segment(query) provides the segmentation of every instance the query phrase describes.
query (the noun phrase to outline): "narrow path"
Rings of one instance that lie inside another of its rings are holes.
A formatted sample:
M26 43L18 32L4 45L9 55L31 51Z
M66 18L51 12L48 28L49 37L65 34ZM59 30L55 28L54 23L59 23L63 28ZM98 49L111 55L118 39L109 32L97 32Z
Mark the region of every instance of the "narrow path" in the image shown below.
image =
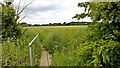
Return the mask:
M50 66L51 62L50 56L51 58L51 56L47 50L46 52L42 45L41 44L41 47L43 51L41 53L41 61L40 66Z

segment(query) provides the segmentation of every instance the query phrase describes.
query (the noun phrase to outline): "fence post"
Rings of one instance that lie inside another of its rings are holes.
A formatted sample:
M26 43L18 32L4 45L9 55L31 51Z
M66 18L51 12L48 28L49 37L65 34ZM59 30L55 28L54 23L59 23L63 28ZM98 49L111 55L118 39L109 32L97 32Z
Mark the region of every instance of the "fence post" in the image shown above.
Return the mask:
M29 50L30 60L30 66L32 66L32 51L31 46L29 46Z
M34 38L29 44L29 49L30 61L30 66L32 66L32 47L31 49L32 45L31 47L32 44L38 36L38 33Z

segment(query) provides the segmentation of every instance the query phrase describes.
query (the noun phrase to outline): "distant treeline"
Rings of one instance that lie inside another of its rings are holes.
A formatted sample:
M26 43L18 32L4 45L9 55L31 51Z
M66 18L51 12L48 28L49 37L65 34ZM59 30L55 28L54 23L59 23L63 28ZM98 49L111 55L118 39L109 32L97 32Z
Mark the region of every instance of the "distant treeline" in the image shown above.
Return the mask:
M24 23L26 22L21 23L22 26L63 26L76 25L88 25L92 23L93 22L72 22L66 23L68 22L60 23L55 23L43 24L42 25L38 24L33 24L35 25Z

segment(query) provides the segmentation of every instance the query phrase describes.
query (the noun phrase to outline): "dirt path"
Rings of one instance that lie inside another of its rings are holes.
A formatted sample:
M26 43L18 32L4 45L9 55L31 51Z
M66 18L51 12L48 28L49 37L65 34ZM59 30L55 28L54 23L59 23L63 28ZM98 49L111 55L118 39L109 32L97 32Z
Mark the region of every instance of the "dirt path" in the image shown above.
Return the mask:
M51 59L50 58L51 56L47 50L46 52L42 46L42 50L43 50L41 54L41 61L40 66L49 66L51 63Z

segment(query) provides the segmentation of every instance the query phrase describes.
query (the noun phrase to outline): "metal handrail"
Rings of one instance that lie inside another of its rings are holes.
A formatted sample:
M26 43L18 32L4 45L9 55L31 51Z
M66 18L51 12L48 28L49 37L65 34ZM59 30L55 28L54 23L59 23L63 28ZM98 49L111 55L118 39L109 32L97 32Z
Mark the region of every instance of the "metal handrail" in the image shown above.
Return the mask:
M32 45L31 47L32 44L38 36L38 33L34 38L29 44L29 50L30 60L30 64L32 67L32 48L31 50Z

